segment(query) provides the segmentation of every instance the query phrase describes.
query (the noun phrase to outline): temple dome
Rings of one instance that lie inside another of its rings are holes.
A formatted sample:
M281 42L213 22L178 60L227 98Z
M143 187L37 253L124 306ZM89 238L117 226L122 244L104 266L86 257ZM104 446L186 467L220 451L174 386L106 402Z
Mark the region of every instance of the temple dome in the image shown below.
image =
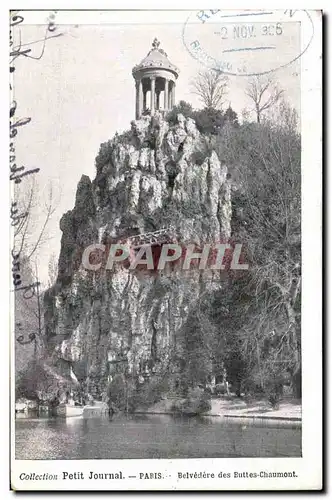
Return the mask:
M132 71L134 78L137 73L141 73L147 70L163 70L170 71L177 79L179 72L178 68L170 62L166 53L163 49L159 48L160 42L155 38L152 44L152 49L148 53L146 57L137 65L133 69Z

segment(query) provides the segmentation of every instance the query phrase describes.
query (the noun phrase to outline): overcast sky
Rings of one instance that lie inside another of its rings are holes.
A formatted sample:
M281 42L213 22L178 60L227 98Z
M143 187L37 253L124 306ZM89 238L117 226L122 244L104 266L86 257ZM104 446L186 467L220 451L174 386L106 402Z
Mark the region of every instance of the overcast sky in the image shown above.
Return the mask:
M21 129L17 138L16 148L18 164L25 165L27 169L39 167L41 172L35 176L42 192L52 180L56 191L61 187L61 198L49 228L52 238L40 251L40 273L43 281L47 281L47 266L51 252L59 253L61 233L59 223L62 214L73 207L77 183L83 173L93 179L95 174L94 161L101 143L111 138L116 132L128 129L135 112L135 98L134 81L131 73L133 66L141 61L150 49L154 36L159 39L171 62L181 70L176 89L176 101L183 100L191 102L194 107L201 107L197 97L190 92L190 81L203 66L188 53L183 44L181 22L160 22L162 18L159 12L157 25L151 21L144 23L145 17L139 17L140 13L134 13L136 23L122 22L118 24L96 25L76 24L58 25L53 35L63 32L63 36L47 40L43 57L37 60L20 57L15 61L14 86L15 98L18 104L16 117L30 116L32 122ZM300 64L299 60L275 72L275 77L286 92L286 98L299 112L300 102ZM249 104L244 93L247 80L239 76L230 76L227 100L238 113ZM279 45L274 57L280 57L292 46L299 46L299 28L294 23L291 35L278 40ZM27 44L43 38L45 26L27 25L20 28L22 44ZM42 48L42 42L30 46L34 56L38 56ZM183 12L178 15L185 21L187 15ZM128 13L123 15L123 21L128 20ZM121 20L121 13L117 13L117 22ZM262 58L272 57L263 53Z

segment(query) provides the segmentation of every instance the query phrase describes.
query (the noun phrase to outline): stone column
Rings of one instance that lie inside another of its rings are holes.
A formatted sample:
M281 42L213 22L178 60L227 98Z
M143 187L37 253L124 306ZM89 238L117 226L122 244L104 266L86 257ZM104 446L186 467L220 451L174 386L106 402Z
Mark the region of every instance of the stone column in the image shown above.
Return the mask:
M139 117L141 117L143 108L143 84L141 79L139 82Z
M168 109L172 109L173 105L172 107L172 89L173 83L174 82L170 81L168 89Z
M173 82L172 89L171 99L172 101L172 107L176 106L175 105L175 82Z
M168 102L169 84L169 83L168 79L165 79L165 83L164 98L164 109L167 110L169 109Z
M139 83L141 83L137 80L135 81L136 93L136 106L135 115L137 121L139 118L140 111L139 104Z
M143 94L143 111L147 110L146 109L146 102L147 92L146 90Z
M156 109L159 110L160 108L160 90L158 91L156 91Z
M150 102L151 115L153 115L155 111L155 77L151 77L151 104Z

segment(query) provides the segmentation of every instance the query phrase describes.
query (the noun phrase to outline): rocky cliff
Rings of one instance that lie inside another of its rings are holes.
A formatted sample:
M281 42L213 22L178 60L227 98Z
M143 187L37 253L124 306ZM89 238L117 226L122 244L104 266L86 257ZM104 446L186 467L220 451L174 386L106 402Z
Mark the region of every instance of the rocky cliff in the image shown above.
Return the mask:
M230 236L231 210L230 188L226 166L221 164L215 152L209 150L206 139L198 131L193 120L178 116L175 124L170 124L159 114L152 117L148 116L131 123L131 130L102 145L96 160L97 173L94 181L83 175L78 185L74 209L63 215L60 223L62 239L57 283L45 294L46 343L56 365L64 371L70 372L86 384L87 391L96 396L101 395L113 373L126 369L129 374L142 380L155 374L170 372L179 357L185 358L185 353L181 352L181 330L200 295L207 289L223 286L219 279L198 272L185 274L179 269L169 274L133 272L122 265L115 270L87 271L81 264L83 250L90 244L101 243L166 228L177 241L185 243L217 242Z

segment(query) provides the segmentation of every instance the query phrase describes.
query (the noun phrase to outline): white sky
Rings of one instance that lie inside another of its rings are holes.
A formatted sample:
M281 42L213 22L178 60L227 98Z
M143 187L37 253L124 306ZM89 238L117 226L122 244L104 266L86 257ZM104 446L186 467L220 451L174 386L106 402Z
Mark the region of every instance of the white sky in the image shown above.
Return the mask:
M50 253L59 253L61 233L59 223L62 214L73 207L77 184L82 174L89 175L92 180L95 175L94 161L101 143L111 138L115 132L129 129L135 112L135 94L132 67L143 59L151 47L152 40L157 37L170 59L180 70L176 91L176 101L185 100L200 108L197 97L190 92L190 82L197 72L205 68L192 57L184 47L182 39L182 22L162 22L162 14L158 13L158 23L149 22L144 24L138 17L140 13L135 13L136 22L102 25L86 25L82 24L58 25L54 35L62 31L64 35L47 41L43 57L39 60L21 57L15 61L14 86L14 95L18 104L16 117L31 116L31 123L20 129L16 143L17 163L29 169L39 167L41 172L35 176L41 190L45 189L51 179L57 190L61 189L61 199L49 227L49 233L54 237L40 250L40 273L42 281L47 281L47 267ZM286 92L286 98L299 112L300 102L300 59L274 73L275 77ZM246 77L230 76L227 100L240 115L242 109L249 106L244 90L247 82ZM23 45L43 38L45 26L27 25L21 27L21 38ZM283 55L290 45L299 45L299 26L294 24L292 34L278 40L279 56ZM40 55L42 43L30 45L34 56ZM185 12L180 13L184 22L188 16ZM122 20L120 11L117 15L117 22ZM264 54L264 58L272 56Z

